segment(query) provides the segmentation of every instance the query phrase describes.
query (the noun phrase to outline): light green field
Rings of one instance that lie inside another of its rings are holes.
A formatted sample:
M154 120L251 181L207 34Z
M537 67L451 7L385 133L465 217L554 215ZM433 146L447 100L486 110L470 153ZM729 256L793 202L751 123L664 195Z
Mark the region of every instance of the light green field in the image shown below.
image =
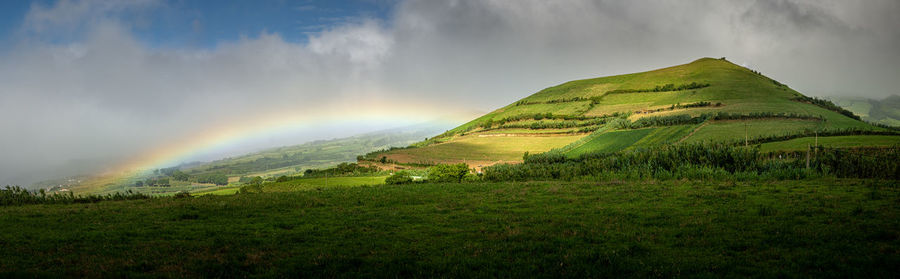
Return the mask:
M656 146L666 144L671 144L679 142L681 139L690 134L690 132L699 125L678 125L676 126L672 126L655 128L652 132L635 143L628 148L635 148Z
M534 114L551 112L555 115L581 115L590 108L590 101L581 101L577 102L570 102L551 104L542 104L520 105L518 106L512 105L497 111L492 115L493 119L498 120L508 117L523 115L534 115Z
M726 121L715 121L701 128L692 135L684 140L685 143L691 143L721 141L736 141L745 139L745 135L749 136L749 139L768 136L776 136L799 133L808 130L814 130L822 125L820 121L804 120L790 120L778 119L778 120Z
M204 191L200 191L191 193L193 195L231 195L237 193L240 187L223 187L225 188L213 189Z
M430 164L444 162L449 163L464 162L521 161L524 152L535 153L545 152L553 148L562 147L584 135L562 136L521 136L513 137L477 135L467 135L450 142L417 148L398 150L387 153L385 157L401 162Z
M646 129L628 130L607 132L602 134L578 147L566 152L566 155L574 157L590 152L616 152L627 148L639 141L648 135L656 131L658 128L644 128Z
M384 184L385 180L388 176L370 176L348 177L331 177L327 178L323 177L311 178L304 178L283 182L264 184L264 192L285 192L304 191L320 189L327 187L350 187L368 185L373 185Z
M842 148L870 146L871 147L881 147L900 146L900 136L866 135L859 135L857 136L844 136L818 137L817 141L815 137L807 137L794 139L785 141L765 143L761 144L760 150L764 152L779 151L798 151L806 150L808 146L815 145L816 141L820 145L824 147Z
M380 176L365 176L349 177L345 176L333 177L300 178L284 182L263 183L264 192L283 192L304 191L320 189L326 187L332 188L335 187L348 187L368 185L375 185L384 184L385 179L389 176L384 175ZM195 195L231 195L237 193L241 187L227 187L225 188L214 189L207 191L203 191L191 193Z

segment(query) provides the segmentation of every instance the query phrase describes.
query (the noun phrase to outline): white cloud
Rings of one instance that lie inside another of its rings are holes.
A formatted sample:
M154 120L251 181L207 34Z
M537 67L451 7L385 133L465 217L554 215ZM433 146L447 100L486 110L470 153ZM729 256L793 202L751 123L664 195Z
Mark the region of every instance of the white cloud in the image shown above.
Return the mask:
M401 1L387 20L360 19L346 21L311 35L307 43L289 43L278 34L264 33L205 49L191 48L171 49L150 47L133 38L131 14L140 19L143 9L165 9L165 4L150 0L130 1L66 1L49 6L34 6L25 18L22 39L0 57L0 128L6 136L0 138L0 183L23 183L33 178L21 174L91 158L126 158L147 147L182 140L208 127L226 125L261 113L321 109L338 109L377 100L413 100L467 109L492 110L538 90L568 80L640 71L682 63L704 56L723 57L749 64L807 94L859 93L877 97L897 92L892 82L900 75L898 47L898 2L894 1L660 1ZM47 38L70 35L62 43Z

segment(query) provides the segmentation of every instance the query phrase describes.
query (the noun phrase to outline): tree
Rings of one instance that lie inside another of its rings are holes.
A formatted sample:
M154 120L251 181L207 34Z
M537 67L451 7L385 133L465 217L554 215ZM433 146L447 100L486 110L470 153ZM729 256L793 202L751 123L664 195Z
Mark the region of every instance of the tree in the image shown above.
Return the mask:
M258 176L254 176L250 181L249 184L254 185L261 185L263 181L262 177Z
M187 181L190 177L188 174L180 170L174 170L172 174L172 178L177 181Z
M468 166L464 163L460 163L458 164L439 164L429 169L428 176L429 180L436 182L461 182L463 178L469 171Z
M197 182L202 183L212 183L218 185L227 185L228 183L228 177L225 175L221 173L209 173L205 174L199 175L197 177Z

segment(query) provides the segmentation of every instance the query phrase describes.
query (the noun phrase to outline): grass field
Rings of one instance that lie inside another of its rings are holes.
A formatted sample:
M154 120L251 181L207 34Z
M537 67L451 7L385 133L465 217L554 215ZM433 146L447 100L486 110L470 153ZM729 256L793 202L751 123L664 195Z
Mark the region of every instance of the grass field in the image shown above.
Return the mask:
M675 143L687 136L699 125L675 125L677 126L660 127L655 129L649 134L633 144L631 148L656 146Z
M900 190L893 183L858 180L815 180L748 184L725 182L556 182L449 184L417 184L401 186L326 187L318 190L189 198L170 198L89 204L0 206L0 277L56 276L75 277L226 277L298 275L304 277L822 277L894 278L900 271Z
M614 152L622 150L631 146L656 130L656 128L644 128L646 129L628 130L607 132L598 136L578 147L566 152L566 155L573 157L590 152Z
M851 147L874 146L879 147L900 146L900 136L862 135L858 136L843 136L819 137L817 141L819 145L826 147L840 148ZM789 151L805 150L810 146L814 146L816 142L815 137L805 137L785 141L773 142L761 144L760 151L767 152L780 150Z
M806 130L814 130L818 127L823 127L822 123L818 121L806 120L786 120L778 119L776 120L731 121L715 121L698 129L694 134L684 140L685 143L690 143L720 141L735 141L745 139L745 134L751 139L761 137L800 133Z
M447 143L431 145L419 148L398 150L391 152L385 155L390 159L402 162L423 163L437 163L444 162L453 163L467 161L495 161L500 160L509 162L514 161L521 161L524 152L535 153L544 152L557 147L562 147L584 135L533 137L529 136L517 137L491 136L467 135Z

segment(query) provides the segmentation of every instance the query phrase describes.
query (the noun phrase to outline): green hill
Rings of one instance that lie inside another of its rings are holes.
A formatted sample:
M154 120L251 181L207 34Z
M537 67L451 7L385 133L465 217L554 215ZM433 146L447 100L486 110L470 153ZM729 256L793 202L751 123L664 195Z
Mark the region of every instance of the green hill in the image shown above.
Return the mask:
M808 97L773 79L723 59L703 58L686 64L645 72L573 81L547 88L430 139L402 149L367 154L362 161L383 161L412 165L464 162L476 168L496 163L521 161L524 152L535 153L554 150L574 156L588 152L615 152L621 150L669 144L697 142L760 143L783 141L817 135L838 136L850 133L859 135L851 145L866 144L870 134L889 133L887 129L876 127L859 120L857 116L827 101ZM780 145L789 150L799 148L789 143L806 144L801 141L790 141ZM886 143L899 144L900 137L892 136ZM845 145L843 141L824 141L834 146ZM873 145L885 145L885 138L872 141Z

